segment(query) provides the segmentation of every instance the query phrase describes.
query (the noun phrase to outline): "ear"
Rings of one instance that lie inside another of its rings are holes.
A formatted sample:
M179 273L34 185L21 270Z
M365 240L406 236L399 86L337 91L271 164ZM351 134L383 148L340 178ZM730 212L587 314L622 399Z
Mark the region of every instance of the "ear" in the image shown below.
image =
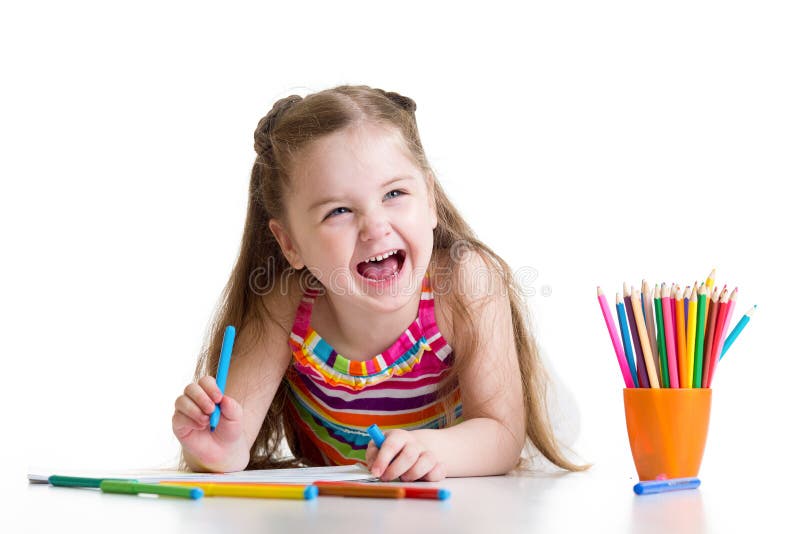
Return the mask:
M304 264L296 247L287 229L276 219L272 218L268 223L270 230L275 237L287 261L293 268L298 270L303 268Z

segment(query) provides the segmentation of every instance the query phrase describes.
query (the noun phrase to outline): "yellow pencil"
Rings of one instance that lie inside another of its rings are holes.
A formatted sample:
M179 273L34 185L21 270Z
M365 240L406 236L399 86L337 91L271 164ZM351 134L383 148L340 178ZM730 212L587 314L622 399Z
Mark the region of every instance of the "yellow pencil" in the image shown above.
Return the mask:
M716 273L716 269L714 267L706 279L705 284L709 300L708 303L710 304L710 299L714 289L714 285ZM708 326L708 316L710 305L705 308L705 320L706 330Z
M673 284L671 295L675 302L675 313L676 323L675 327L677 334L677 349L678 363L679 385L682 389L686 387L686 358L685 349L686 345L685 319L685 314L683 298L683 291L678 292L677 286Z
M688 378L687 387L691 388L692 384L694 368L694 360L697 320L697 282L692 289L689 300L687 327L686 343L687 377Z
M202 489L206 497L216 496L229 497L288 499L308 500L316 498L319 491L317 487L310 485L296 485L292 484L280 485L272 485L250 484L191 482L180 481L182 482L169 482L168 485L175 485L196 487Z
M641 346L643 350L646 369L651 388L660 388L658 377L653 359L653 355L647 330L640 306L638 305L641 301L641 295L638 289L634 289L634 293L632 299L632 308L637 330L639 334Z

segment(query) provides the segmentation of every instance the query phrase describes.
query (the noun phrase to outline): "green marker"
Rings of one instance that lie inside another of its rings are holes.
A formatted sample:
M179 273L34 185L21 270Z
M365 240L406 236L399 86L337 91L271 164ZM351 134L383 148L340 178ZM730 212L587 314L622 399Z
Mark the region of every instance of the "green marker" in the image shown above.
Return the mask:
M52 486L67 487L75 487L100 488L100 483L105 480L123 481L130 482L139 482L133 479L103 478L95 478L79 477L69 476L53 475L48 477L48 481Z
M194 499L199 499L203 497L203 492L201 488L164 485L158 484L145 484L127 481L107 480L103 480L100 484L100 488L103 492L129 494L137 494L141 493L148 494L153 494Z

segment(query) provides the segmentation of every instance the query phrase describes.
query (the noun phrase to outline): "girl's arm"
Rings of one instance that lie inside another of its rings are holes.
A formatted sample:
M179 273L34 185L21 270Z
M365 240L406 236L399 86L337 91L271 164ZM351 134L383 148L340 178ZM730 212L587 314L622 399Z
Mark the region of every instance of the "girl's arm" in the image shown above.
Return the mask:
M416 438L442 462L446 476L473 476L505 474L516 466L525 443L525 413L521 378L512 322L510 303L501 275L492 269L474 252L463 265L463 280L467 281L466 298L476 318L477 353L473 355L459 377L464 421L455 426L440 430L422 430L414 432ZM459 357L457 342L460 336L450 328L454 335L450 341L455 341L454 350L455 358ZM448 326L454 323L444 320Z
M245 347L245 351L237 353L232 357L224 396L237 400L242 410L228 411L235 416L241 416L240 429L233 441L222 447L215 446L213 440L220 427L212 434L207 427L191 442L182 441L184 458L191 469L196 471L226 472L243 470L249 462L251 448L259 432L270 405L291 360L291 353L288 343L287 331L291 328L294 299L285 295L265 298L265 303L278 320L279 325L270 321L265 326L265 333L261 339L255 340L252 332L244 327L235 344ZM222 418L226 415L223 403Z
M494 274L477 254L472 253L460 268L464 269L462 279L467 281L467 300L471 309L479 319L476 323L477 350L459 376L464 422L445 429L404 432L390 431L379 453L371 442L368 455L373 473L379 472L382 479L391 480L399 476L404 480L438 480L446 476L475 476L505 474L516 466L525 442L525 413L521 377L516 351L509 299L499 274ZM439 322L439 310L437 305L437 321L446 331L454 350L455 358L459 358L458 335L452 330L453 322L446 310L442 310L443 321ZM444 309L447 298L436 300ZM410 460L414 455L416 459L416 465Z

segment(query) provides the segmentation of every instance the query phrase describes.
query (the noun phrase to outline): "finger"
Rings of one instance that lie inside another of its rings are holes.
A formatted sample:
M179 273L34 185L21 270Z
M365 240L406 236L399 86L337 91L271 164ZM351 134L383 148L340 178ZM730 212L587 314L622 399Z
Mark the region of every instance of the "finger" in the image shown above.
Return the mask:
M198 383L192 383L187 386L184 391L184 394L195 403L203 413L209 415L213 412L215 405L212 399Z
M427 451L420 454L416 462L406 471L400 475L400 479L405 482L415 481L420 479L432 471L437 464L436 460L433 454Z
M198 381L198 385L202 388L211 399L215 403L219 403L221 400L223 394L216 382L216 379L210 376L204 376Z
M372 474L377 477L381 477L394 458L400 451L406 443L405 434L397 431L387 432L386 438L379 450L377 451L376 456L371 469Z
M195 402L185 395L182 395L175 400L175 411L181 413L194 421L196 425L204 425L209 423L209 416L203 413L200 408Z
M179 441L183 441L187 437L194 431L203 429L197 423L185 415L177 411L173 416L172 421L173 433Z
M378 449L375 445L373 441L370 441L367 447L365 454L365 459L367 464L367 468L371 470L372 465L378 453Z
M423 481L436 482L443 480L446 476L446 472L445 467L443 463L437 463L432 470L423 477Z
M415 464L420 455L420 450L416 443L410 442L406 442L402 450L397 454L381 476L381 480L386 481L394 480L407 471Z

